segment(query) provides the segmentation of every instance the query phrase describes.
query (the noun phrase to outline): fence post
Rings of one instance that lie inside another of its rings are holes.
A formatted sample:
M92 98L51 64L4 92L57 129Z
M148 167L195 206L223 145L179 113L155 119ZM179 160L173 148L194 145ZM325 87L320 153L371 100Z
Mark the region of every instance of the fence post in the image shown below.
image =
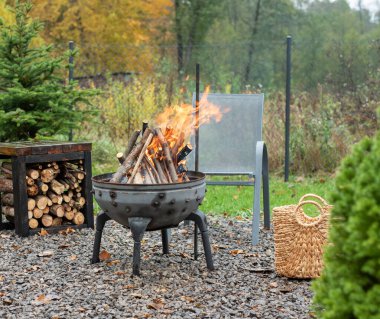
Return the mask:
M285 168L284 181L287 182L289 178L289 168L290 146L290 109L291 87L291 55L292 37L288 35L287 37L286 54L286 95L285 118Z
M69 41L69 49L70 53L69 60L69 71L68 80L70 84L73 81L74 77L74 64L73 66L74 61L74 57L72 53L73 53L74 49L74 41ZM72 141L73 139L73 132L72 128L70 128L69 135L69 141ZM71 108L73 107L72 105Z

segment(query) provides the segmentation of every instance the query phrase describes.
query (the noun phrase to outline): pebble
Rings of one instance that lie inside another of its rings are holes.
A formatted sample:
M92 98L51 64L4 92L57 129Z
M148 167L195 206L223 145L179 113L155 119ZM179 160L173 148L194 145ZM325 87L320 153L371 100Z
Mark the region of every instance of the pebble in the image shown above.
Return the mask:
M273 231L261 230L259 246L251 246L251 222L209 216L210 239L212 245L215 270L211 272L207 270L200 238L198 260L193 260L192 225L186 226L182 224L172 231L169 256L162 256L159 231L146 232L142 246L141 277L132 276L132 262L133 242L129 230L112 221L108 222L103 233L102 248L112 255L108 260L92 265L91 261L94 230L84 229L68 235L59 234L21 238L15 235L13 231L0 231L0 319L57 318L269 318L311 318L309 309L312 297L309 280L288 280L275 274L274 269ZM229 253L239 250L238 254ZM126 267L121 267L125 261Z

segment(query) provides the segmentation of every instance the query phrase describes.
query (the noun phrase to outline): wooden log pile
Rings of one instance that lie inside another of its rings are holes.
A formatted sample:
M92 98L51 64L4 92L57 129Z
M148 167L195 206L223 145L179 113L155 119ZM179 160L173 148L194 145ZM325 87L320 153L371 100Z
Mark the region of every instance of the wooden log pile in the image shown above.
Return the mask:
M141 184L157 184L176 183L189 181L187 174L186 157L192 150L192 146L185 143L185 132L177 131L168 126L164 131L160 128L152 129L148 127L147 122L144 122L142 131L138 130L131 136L124 152L120 152L116 156L120 164L119 168L110 181L114 183Z
M47 228L62 225L80 225L84 223L84 219L83 208L86 202L82 192L81 184L85 177L82 160L73 162L58 162L35 164L28 164L25 179L28 197L27 204L27 211L29 222L29 227L32 229L39 227ZM12 172L12 166L10 162L2 162L0 168L1 213L10 221L14 222L15 215L13 189Z

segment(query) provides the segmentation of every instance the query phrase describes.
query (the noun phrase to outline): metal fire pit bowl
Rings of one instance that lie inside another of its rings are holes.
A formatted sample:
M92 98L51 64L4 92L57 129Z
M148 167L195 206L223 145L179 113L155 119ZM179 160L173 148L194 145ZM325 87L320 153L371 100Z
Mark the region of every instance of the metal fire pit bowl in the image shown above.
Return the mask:
M99 262L99 255L102 231L106 222L111 219L131 229L134 240L133 269L133 274L139 275L141 241L145 231L162 230L163 254L169 253L169 237L168 228L177 227L179 223L185 220L191 220L195 222L194 243L194 257L197 258L198 254L197 236L198 227L201 232L207 265L209 269L214 269L213 265L206 218L198 209L206 193L205 174L198 172L188 172L189 182L166 184L122 184L109 182L112 173L100 175L93 177L93 190L95 198L102 210L97 217L95 238L92 262Z

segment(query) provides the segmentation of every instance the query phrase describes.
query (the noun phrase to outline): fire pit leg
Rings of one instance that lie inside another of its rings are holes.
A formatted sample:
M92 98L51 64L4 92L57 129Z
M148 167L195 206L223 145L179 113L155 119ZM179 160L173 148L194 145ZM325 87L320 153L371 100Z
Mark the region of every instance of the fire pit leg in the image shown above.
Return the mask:
M134 240L133 263L133 275L135 275L139 276L140 274L140 261L141 243L144 233L147 227L151 220L151 218L137 217L130 217L132 218L128 218L128 223L131 230L132 236Z
M199 210L194 213L192 213L185 219L187 220L191 220L195 222L196 227L198 227L201 233L203 245L208 270L214 270L214 267L212 258L211 247L208 234L208 229L206 216ZM197 251L195 255L199 254L197 253Z
M102 233L104 227L106 222L111 219L107 214L102 211L101 211L97 217L96 222L96 228L95 239L93 249L93 255L91 263L97 263L100 261L99 258L100 249Z
M163 250L163 254L169 254L169 229L166 228L161 230L162 240Z

